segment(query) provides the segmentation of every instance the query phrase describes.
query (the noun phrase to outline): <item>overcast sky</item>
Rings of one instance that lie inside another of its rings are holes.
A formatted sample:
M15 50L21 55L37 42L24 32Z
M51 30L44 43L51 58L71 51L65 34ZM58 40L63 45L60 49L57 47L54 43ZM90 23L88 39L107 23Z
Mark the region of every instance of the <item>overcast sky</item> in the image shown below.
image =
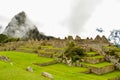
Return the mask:
M109 36L111 30L116 29L120 29L120 0L0 0L0 24L5 27L7 26L7 25L10 21L12 17L22 11L26 12L27 16L31 19L38 28L40 32L42 32L47 35L51 35L56 37L60 37L62 38L65 36L70 35L74 35L72 36L78 35L82 37L82 38L89 37L95 37L97 34ZM97 28L103 28L104 32L102 33L97 32L96 29Z

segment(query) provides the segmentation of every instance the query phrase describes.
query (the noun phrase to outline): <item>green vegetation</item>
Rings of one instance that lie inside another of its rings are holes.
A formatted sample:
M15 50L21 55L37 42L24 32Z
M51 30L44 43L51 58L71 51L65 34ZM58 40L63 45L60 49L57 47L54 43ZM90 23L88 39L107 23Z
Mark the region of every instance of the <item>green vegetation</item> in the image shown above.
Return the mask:
M103 48L105 53L107 53L108 55L117 56L115 57L120 57L119 51L120 53L120 48L119 48L115 46L106 46L104 47Z
M41 77L41 73L45 71L50 73L54 76L55 80L105 80L113 78L117 76L119 76L120 72L118 71L116 71L102 75L88 74L82 73L88 70L87 68L83 68L79 67L68 66L64 64L56 64L42 67L32 64L33 63L42 63L47 62L55 60L51 58L38 57L37 54L26 53L22 52L5 51L4 52L0 52L0 55L6 56L10 58L10 59L13 64L12 66L9 62L4 62L0 61L0 80L50 80L46 78L45 79L42 75ZM26 71L26 67L29 66L31 66L33 68L34 72L30 72ZM107 65L110 63L104 63L101 65Z
M74 62L80 59L80 57L84 55L84 49L78 46L74 46L76 45L72 42L71 41L68 45L68 48L65 50L64 55L69 58L71 58L73 62Z
M104 58L104 56L101 56L97 55L99 56L94 56L89 58L95 59L100 58Z
M81 62L81 64L88 66L90 66L98 68L105 67L105 66L114 65L112 63L106 62L99 63L95 64L85 63L86 62Z
M3 34L0 34L0 43L5 43L15 41L19 41L19 38L12 38L7 36Z
M85 52L86 56L94 56L99 54L96 52L86 52L86 54Z

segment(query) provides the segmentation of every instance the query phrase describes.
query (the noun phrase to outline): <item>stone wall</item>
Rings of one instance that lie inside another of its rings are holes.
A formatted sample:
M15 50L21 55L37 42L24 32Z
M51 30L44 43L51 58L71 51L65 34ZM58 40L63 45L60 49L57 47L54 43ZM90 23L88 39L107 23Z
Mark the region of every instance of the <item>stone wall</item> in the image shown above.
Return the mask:
M114 66L112 65L103 67L99 68L95 67L90 67L91 71L92 72L99 75L106 73L107 73L114 70Z
M99 67L89 66L84 64L80 64L80 67L84 67L89 68L91 72L99 75L113 71L114 71L115 67L114 69L114 65L105 66L103 67Z
M93 64L99 63L105 61L105 59L103 58L96 58L86 57L85 59L84 57L84 62L90 63Z

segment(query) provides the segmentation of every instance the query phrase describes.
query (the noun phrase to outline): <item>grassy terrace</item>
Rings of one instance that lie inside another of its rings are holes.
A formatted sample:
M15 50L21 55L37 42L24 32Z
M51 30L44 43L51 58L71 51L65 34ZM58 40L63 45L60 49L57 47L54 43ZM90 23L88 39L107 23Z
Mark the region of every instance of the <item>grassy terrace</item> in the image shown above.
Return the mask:
M52 46L41 46L41 48L46 48L50 49L54 47Z
M99 68L111 65L113 65L113 64L108 62L104 62L96 64L92 64L83 62L80 63L87 66L89 66Z
M52 46L41 46L42 49L51 50L65 50L65 48L56 48Z
M54 52L48 52L44 50L39 50L37 51L43 54L54 54Z
M104 56L98 56L100 55L96 56L93 56L88 58L96 59L100 58L104 58Z
M21 52L5 51L7 52L0 52L0 55L2 55L6 56L10 58L11 62L13 62L13 64L17 64L16 65L25 67L31 65L33 64L31 63L39 62L37 63L42 63L47 62L55 60L51 58L38 57L38 55L34 54L32 54Z
M96 52L86 52L85 54L88 56L94 56L99 54Z
M54 76L55 80L105 80L116 77L117 76L119 76L120 72L120 71L116 71L102 75L89 74L81 73L83 72L88 70L89 69L78 67L71 67L64 64L56 64L42 67L31 64L34 63L42 63L47 62L55 60L51 58L38 57L37 54L32 54L21 52L5 51L4 52L0 52L0 55L2 55L6 56L10 58L11 62L13 62L13 66L12 64L11 66L9 62L4 62L0 61L0 80L50 80L46 78L45 78L40 74L44 71L51 73ZM31 66L33 68L34 72L29 72L25 70L27 66ZM105 65L109 63L104 63L101 65Z

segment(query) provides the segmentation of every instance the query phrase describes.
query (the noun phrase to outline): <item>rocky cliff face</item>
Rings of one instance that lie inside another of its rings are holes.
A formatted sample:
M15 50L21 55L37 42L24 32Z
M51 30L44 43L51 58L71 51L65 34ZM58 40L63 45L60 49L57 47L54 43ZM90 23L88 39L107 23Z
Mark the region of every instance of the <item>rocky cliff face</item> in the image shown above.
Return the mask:
M26 12L21 12L19 13L12 18L12 19L4 31L3 34L7 35L11 37L23 39L41 39L46 38L46 36L42 34L40 34L37 28L28 18L25 13Z

